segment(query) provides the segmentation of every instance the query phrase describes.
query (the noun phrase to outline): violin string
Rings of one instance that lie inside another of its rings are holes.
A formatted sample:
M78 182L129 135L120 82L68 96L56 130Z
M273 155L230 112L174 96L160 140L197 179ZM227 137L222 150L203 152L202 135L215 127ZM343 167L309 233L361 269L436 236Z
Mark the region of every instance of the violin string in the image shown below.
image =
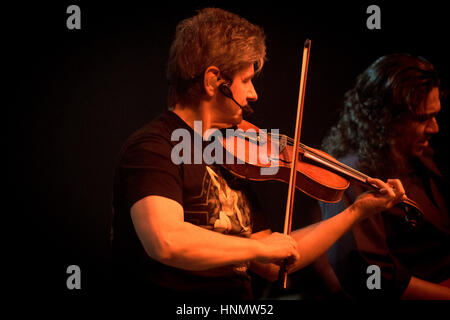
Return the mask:
M326 158L312 150L303 144L300 143L300 147L307 151L313 155L319 158L323 161L325 162L332 167L333 166L337 166L342 168L340 169L345 169L362 178L365 180L368 176L351 167L340 162L336 163ZM294 139L291 138L283 134L277 134L267 133L268 136L273 136L277 138L283 138L287 140L285 141L292 143L292 144L286 144L292 147L293 143Z
M334 165L340 166L343 169L345 169L360 177L365 181L367 181L368 176L365 174L347 165L340 162L336 163L318 154L305 145L300 143L300 147L317 157L326 162L332 167ZM284 139L288 142L287 145L292 146L294 145L294 139L289 137L289 136L282 134L278 134L266 133L267 136L273 136L279 139ZM408 201L413 202L409 199L402 201L408 204ZM415 208L418 208L416 204L411 205Z
M267 133L268 136L273 136L277 138L284 138L287 140L285 141L292 142L293 144L294 140L294 139L287 136L283 134L277 134Z

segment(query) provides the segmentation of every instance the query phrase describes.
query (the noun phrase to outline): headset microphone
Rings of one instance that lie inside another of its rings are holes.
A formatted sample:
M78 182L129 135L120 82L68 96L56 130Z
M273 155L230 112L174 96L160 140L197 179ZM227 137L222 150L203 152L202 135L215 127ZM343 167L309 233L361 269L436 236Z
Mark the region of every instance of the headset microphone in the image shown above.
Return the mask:
M219 85L219 91L226 97L230 99L238 105L242 110L245 115L249 115L253 113L254 112L252 108L248 105L243 106L238 103L234 98L231 90L228 84L224 83L223 83Z

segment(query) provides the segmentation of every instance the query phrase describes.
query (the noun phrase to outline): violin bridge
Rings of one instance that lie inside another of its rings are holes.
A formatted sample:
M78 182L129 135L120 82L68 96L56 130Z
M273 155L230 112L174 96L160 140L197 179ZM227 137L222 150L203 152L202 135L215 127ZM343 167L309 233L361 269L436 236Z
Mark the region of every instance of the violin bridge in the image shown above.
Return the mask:
M279 153L281 154L285 148L287 144L287 137L286 135L282 135L281 137L280 135L279 144Z

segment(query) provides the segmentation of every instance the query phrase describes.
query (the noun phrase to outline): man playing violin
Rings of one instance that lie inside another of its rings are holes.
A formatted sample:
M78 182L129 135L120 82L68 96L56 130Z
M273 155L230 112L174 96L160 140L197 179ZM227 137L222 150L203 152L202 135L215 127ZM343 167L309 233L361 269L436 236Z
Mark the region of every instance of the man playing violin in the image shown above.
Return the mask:
M219 165L184 163L177 165L172 161L171 151L175 143L170 139L173 131L180 128L190 131L192 138L212 128L228 128L242 122L242 107L258 99L251 80L262 68L265 58L264 34L259 27L236 15L220 9L206 8L194 16L179 23L170 51L167 74L170 86L168 111L133 134L123 146L115 176L114 191L113 256L115 280L114 286L128 288L127 292L143 291L160 297L215 299L219 298L252 299L251 278L254 273L270 280L277 280L280 262L287 260L287 271L292 272L309 264L322 254L356 222L389 208L402 200L405 194L400 180L389 180L385 183L377 179L370 181L380 187L380 192L369 192L357 198L353 204L331 219L292 232L291 236L271 232L246 181L232 175ZM237 104L218 88L223 84L227 85ZM195 132L194 121L202 121L202 132Z
M328 252L328 258L344 290L355 298L450 299L448 280L450 276L450 252L449 183L440 173L432 157L432 150L429 144L430 137L440 131L436 119L441 107L439 90L440 80L432 64L422 58L403 54L393 54L379 58L357 77L356 85L346 93L344 107L337 123L330 131L323 144L326 151L346 164L376 177L398 177L402 182L409 197L419 204L424 214L423 221L414 228L405 223L402 213L392 209L371 217L353 226L352 230L336 242ZM357 185L347 190L341 202L337 204L320 203L323 218L330 218L347 207L363 191ZM365 272L370 265L377 265L381 271L380 289L371 290L365 285L369 275ZM442 285L447 281L447 287Z

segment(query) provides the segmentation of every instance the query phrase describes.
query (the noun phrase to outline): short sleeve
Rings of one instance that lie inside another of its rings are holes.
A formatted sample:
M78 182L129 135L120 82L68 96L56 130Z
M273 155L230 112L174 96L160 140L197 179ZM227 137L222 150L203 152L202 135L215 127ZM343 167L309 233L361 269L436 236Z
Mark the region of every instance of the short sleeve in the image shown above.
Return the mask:
M168 198L176 201L183 205L181 172L182 168L171 161L171 154L172 146L169 141L162 137L157 135L150 135L144 138L139 139L126 147L121 158L119 167L120 183L125 204L128 209L137 201L147 196L156 195Z

